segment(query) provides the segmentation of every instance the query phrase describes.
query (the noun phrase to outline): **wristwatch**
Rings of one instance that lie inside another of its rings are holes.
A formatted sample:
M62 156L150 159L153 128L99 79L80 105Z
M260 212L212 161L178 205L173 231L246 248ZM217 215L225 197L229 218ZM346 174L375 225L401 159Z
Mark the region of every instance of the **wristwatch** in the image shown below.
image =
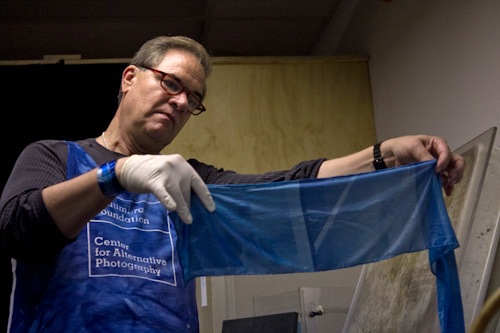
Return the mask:
M381 154L380 147L382 143L381 141L373 146L373 153L374 159L373 164L376 170L386 169L387 167L385 163Z

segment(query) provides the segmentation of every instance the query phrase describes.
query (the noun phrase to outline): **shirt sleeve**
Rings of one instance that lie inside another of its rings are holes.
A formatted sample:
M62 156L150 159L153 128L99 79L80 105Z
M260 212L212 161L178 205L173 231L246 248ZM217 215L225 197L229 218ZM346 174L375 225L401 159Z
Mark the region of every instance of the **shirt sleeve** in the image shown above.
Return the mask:
M321 165L327 158L321 158L319 159L304 161L297 164L288 170L274 171L261 174L239 174L234 171L216 167L212 165L205 164L195 159L189 159L188 161L207 184L251 184L292 180L312 178L316 178Z
M33 143L27 146L20 154L4 187L0 201L0 241L7 255L13 258L24 260L39 258L47 258L55 254L64 246L73 241L66 238L60 231L48 213L42 198L42 189L65 180L65 169L67 153L67 147L64 141L47 140Z

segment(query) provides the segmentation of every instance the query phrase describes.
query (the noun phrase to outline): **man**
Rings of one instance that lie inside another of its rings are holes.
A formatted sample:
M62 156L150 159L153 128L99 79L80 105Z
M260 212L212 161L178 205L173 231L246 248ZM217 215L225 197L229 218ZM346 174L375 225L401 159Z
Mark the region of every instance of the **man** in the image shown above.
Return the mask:
M462 157L451 152L445 140L438 137L424 135L395 138L345 157L328 160L324 158L302 162L290 169L255 175L240 174L211 166L193 159L187 161L179 155L161 155L160 151L176 137L191 116L204 111L203 101L206 79L211 70L210 58L203 46L186 37L159 37L148 41L140 48L122 74L118 108L108 127L99 137L73 142L45 140L30 144L20 155L3 191L0 203L1 242L8 255L13 258L14 282L10 327L11 332L50 332L103 331L136 332L199 332L193 281L185 282L175 248L177 236L168 213L174 210L187 225L193 221L189 208L191 190L198 196L207 210L217 209L205 184L254 183L337 176L370 171L388 166L392 167L437 158L436 172L441 174L444 190L449 195L463 174L464 162Z

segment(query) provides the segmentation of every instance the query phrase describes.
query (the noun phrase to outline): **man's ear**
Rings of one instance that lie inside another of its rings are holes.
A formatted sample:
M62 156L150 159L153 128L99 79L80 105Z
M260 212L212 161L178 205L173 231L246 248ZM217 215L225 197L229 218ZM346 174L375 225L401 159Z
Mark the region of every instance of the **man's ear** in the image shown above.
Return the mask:
M122 92L127 92L131 85L132 85L135 78L139 69L139 68L133 65L128 65L124 70L122 74L122 84L121 82L122 88Z

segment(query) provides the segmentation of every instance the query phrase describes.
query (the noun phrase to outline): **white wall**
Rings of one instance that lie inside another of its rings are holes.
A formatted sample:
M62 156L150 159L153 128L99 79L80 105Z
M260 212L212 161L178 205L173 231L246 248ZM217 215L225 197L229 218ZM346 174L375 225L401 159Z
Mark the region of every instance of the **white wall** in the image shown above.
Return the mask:
M367 1L359 0L354 11L345 11L352 18L340 37L334 32L325 35L316 53L321 54L349 54L368 55L377 135L379 140L400 135L426 133L445 137L453 150L493 126L500 127L500 0L441 0ZM500 135L497 134L495 145L500 145Z
M500 0L395 0L391 1L375 0L344 0L342 15L347 15L350 19L348 24L340 30L338 24L332 23L339 17L334 17L329 31L323 35L316 49L315 55L368 55L377 138L381 140L400 135L425 133L438 135L446 138L453 150L494 126L500 128ZM500 148L500 134L498 130L494 145ZM498 285L498 275L493 275L491 284ZM348 5L349 1L356 1L356 8Z

